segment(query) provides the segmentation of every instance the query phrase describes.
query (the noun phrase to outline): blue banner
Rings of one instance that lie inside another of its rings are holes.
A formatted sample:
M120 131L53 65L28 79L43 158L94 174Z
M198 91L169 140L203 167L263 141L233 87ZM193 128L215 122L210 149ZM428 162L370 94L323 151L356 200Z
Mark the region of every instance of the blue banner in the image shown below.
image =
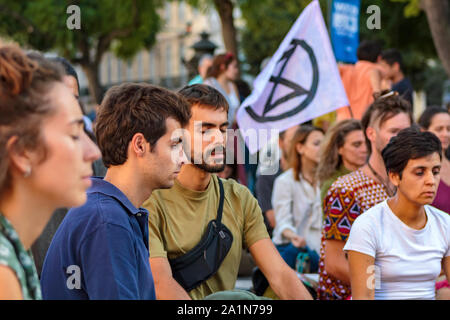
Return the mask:
M359 44L359 24L360 0L332 0L331 13L330 36L333 47L336 60L340 62L350 63L354 63L358 60L356 55Z

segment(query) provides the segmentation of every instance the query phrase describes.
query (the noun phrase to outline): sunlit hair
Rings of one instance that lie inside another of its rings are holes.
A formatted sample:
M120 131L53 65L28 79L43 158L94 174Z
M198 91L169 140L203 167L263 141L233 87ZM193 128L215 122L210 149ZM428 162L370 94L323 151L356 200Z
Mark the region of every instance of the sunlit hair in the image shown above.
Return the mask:
M301 125L297 130L293 136L289 150L289 154L288 156L290 168L292 168L294 175L294 179L299 182L299 176L301 172L301 155L297 152L296 148L298 144L305 144L309 136L312 132L317 131L324 133L322 129L320 128L309 125Z
M354 131L361 130L362 132L362 126L360 121L355 119L348 119L336 123L328 130L321 145L320 158L317 170L317 177L320 182L326 181L328 179L336 172L343 162L342 158L338 151L345 143L345 140L348 134Z
M207 79L209 77L218 78L228 67L234 60L236 60L235 56L231 53L227 53L225 54L220 54L215 56L213 60L212 66L208 69L207 75ZM225 69L222 69L222 66L225 66Z
M396 91L385 90L374 94L375 100L367 109L362 117L361 122L367 145L368 150L370 155L372 150L370 141L367 137L366 132L367 128L377 123L379 128L388 120L401 113L407 114L412 125L414 123L411 104L406 100L400 97Z
M52 115L57 107L51 104L48 94L57 82L62 82L63 71L60 66L47 60L37 52L27 56L19 47L13 46L0 47L0 194L11 187L10 165L6 145L11 137L17 137L14 147L21 151L26 150L35 150L41 154L41 161L45 160L47 151L41 133L41 125L44 118Z

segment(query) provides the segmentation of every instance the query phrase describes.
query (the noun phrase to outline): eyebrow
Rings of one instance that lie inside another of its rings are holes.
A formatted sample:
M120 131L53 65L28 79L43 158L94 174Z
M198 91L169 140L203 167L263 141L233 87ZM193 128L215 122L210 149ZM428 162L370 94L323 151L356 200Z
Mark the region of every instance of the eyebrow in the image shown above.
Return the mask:
M203 122L202 123L202 127L216 127L217 125L213 123ZM219 126L219 127L228 126L229 124L228 120L227 122L225 122L220 125Z
M429 167L421 166L415 166L417 167L413 167L412 170L416 170L421 169L423 170L428 168ZM441 168L441 165L436 165L438 166L433 166L432 169Z

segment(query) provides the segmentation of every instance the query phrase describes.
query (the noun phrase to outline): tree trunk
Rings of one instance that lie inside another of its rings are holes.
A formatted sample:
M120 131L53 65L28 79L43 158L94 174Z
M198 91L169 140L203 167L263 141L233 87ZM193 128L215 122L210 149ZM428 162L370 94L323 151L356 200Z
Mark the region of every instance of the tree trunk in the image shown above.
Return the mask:
M425 11L435 47L448 76L450 77L450 9L449 0L421 0L421 8Z
M100 82L98 72L99 67L98 64L91 63L89 64L81 64L83 70L88 80L88 85L90 94L95 104L100 104L103 96L103 90L100 84Z
M225 47L227 51L233 53L238 58L237 41L237 34L236 29L234 24L233 13L233 5L232 0L214 0L215 7L219 15L221 21L222 31L222 36L224 41Z

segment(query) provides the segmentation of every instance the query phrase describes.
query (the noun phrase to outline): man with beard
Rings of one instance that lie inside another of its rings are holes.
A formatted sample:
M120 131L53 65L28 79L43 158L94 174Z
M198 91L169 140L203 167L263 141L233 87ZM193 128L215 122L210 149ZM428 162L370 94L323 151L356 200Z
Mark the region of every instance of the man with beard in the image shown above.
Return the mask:
M235 287L243 247L248 247L256 264L268 279L270 285L278 296L285 299L311 299L310 295L295 273L283 260L269 238L258 203L249 190L232 179L220 179L224 192L223 212L221 221L231 233L233 238L231 247L216 272L197 286L187 290L173 276L170 260L184 255L196 246L202 238L210 221L216 219L220 200L219 178L214 174L223 170L225 165L225 150L228 121L228 105L226 99L215 89L206 85L197 84L183 88L178 92L190 103L192 116L187 127L185 148L189 161L183 167L171 190L158 190L143 204L149 211L149 236L150 264L154 277L157 299L201 299L209 295L220 291L231 290Z

